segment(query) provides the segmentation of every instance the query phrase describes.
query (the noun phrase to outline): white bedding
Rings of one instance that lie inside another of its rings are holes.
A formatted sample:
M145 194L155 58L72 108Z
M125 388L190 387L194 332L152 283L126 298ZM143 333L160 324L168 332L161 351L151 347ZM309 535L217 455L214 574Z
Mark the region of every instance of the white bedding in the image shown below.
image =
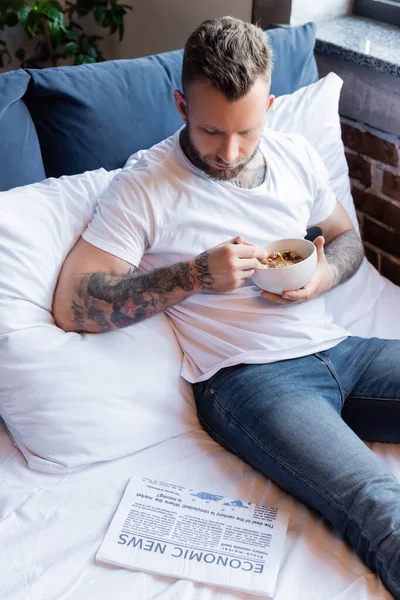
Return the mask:
M0 426L0 600L110 600L115 598L134 600L223 600L246 599L250 596L194 583L125 570L95 562L94 557L129 479L133 474L150 476L194 487L205 487L210 491L283 508L291 514L283 558L274 600L388 600L392 597L349 547L334 534L322 519L212 440L199 428L189 433L175 437L129 456L64 475L41 473L29 469L21 453L13 445L4 427ZM398 315L400 289L387 281L374 309L352 326L356 334L400 337L400 320ZM376 443L368 445L389 466L400 482L400 445Z
M323 520L208 437L196 423L193 406L179 379L180 355L169 336L164 314L130 328L97 336L62 333L54 326L51 314L52 297L61 264L91 216L100 193L114 174L101 171L52 180L0 194L2 229L0 243L0 410L28 462L13 444L0 419L0 600L233 600L251 597L194 583L125 570L95 562L95 556L131 475L149 476L237 498L282 507L290 513L288 533L274 600L387 600L392 597L347 546L333 534ZM329 171L333 189L357 226L340 131L338 108L341 82L334 74L279 100L270 112L268 126L277 130L296 132L305 136L319 151ZM379 276L366 261L353 279L328 294L327 299L337 321L358 335L400 338L400 290ZM400 480L400 444L369 444ZM113 355L112 370L97 367ZM149 378L152 366L157 365L157 377Z

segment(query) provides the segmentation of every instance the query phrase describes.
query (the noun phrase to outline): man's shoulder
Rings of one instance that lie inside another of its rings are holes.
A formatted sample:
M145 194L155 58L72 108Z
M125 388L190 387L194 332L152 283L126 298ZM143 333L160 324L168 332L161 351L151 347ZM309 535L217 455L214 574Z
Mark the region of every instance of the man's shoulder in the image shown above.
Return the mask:
M131 172L136 177L152 177L161 171L165 163L168 161L174 160L174 149L176 142L176 133L160 142L145 150L141 150L130 157L125 164L124 168L127 172Z
M127 205L144 203L148 206L158 202L162 192L164 197L168 190L169 186L168 169L164 166L173 152L174 144L174 136L172 136L146 150L141 150L130 156L124 166L113 178L109 186L101 199L102 203L107 196L114 204L118 198L123 203Z
M316 160L317 152L306 138L301 134L293 132L283 132L265 128L263 132L263 143L266 149L280 157L284 157L288 160L293 160L296 164L301 165L305 168L312 168Z
M276 145L280 147L286 148L289 150L295 148L308 148L310 145L307 139L302 135L298 133L294 132L284 132L272 129L266 126L263 131L262 137L264 142L271 145Z

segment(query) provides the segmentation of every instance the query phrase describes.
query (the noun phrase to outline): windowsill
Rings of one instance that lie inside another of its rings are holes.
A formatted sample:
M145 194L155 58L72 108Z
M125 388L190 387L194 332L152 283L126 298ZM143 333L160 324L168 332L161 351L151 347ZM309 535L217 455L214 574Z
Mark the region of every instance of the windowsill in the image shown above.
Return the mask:
M400 28L394 26L357 16L349 16L316 22L317 28L317 39L315 49L318 53L353 62L390 75L400 79Z

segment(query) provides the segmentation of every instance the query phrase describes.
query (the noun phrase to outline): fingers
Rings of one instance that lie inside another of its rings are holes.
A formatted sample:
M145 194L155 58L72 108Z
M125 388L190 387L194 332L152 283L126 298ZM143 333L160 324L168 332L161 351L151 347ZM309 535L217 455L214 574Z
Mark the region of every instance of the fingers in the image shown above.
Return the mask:
M252 243L245 240L245 238L239 235L234 238L231 243L236 244L234 245L240 244L245 245L254 246L256 245Z
M261 259L266 258L268 254L265 249L254 245L238 244L232 247L233 252L236 257L242 259ZM253 266L257 268L259 262L256 261Z
M297 290L283 291L281 295L272 294L272 293L264 291L261 294L261 296L273 302L281 304L290 304L294 302L303 302L312 299L315 288L314 284L309 283L305 286Z
M318 236L314 241L314 245L315 245L317 250L318 260L320 260L323 256L324 258L324 250L325 240L323 236Z
M254 269L252 270L242 272L242 274L241 285L245 284L248 280L250 278L254 275Z
M240 258L238 259L237 260L238 268L243 271L251 269L252 271L253 269L253 275L256 268L257 269L260 263L259 262L257 258Z
M303 302L308 300L312 298L311 297L309 291L304 288L301 288L301 289L293 291L287 291L283 292L282 297L283 298L288 300L292 302Z
M292 304L293 302L292 300L286 299L279 295L271 293L266 291L262 291L261 296L262 297L271 302L278 304L286 305L288 304Z

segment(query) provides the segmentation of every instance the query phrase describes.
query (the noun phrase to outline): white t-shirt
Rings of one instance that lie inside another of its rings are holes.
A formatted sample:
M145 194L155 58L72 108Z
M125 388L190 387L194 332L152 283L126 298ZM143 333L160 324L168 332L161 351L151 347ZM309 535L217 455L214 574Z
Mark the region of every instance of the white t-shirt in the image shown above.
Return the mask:
M179 132L148 150L136 164L124 168L114 179L100 200L95 214L83 235L84 240L138 267L140 274L193 257L240 234L259 246L270 240L282 238L304 238L308 225L319 223L329 217L337 201L328 183L328 174L321 158L302 136L285 134L265 129L259 146L268 164L264 183L255 189L242 189L229 182L215 181L191 164L180 147ZM303 356L333 347L350 334L334 323L322 296L307 302L279 306L260 297L260 289L250 282L246 285L229 293L213 294L198 293L167 309L183 352L182 376L191 383L207 379L221 368L241 363L266 363Z

